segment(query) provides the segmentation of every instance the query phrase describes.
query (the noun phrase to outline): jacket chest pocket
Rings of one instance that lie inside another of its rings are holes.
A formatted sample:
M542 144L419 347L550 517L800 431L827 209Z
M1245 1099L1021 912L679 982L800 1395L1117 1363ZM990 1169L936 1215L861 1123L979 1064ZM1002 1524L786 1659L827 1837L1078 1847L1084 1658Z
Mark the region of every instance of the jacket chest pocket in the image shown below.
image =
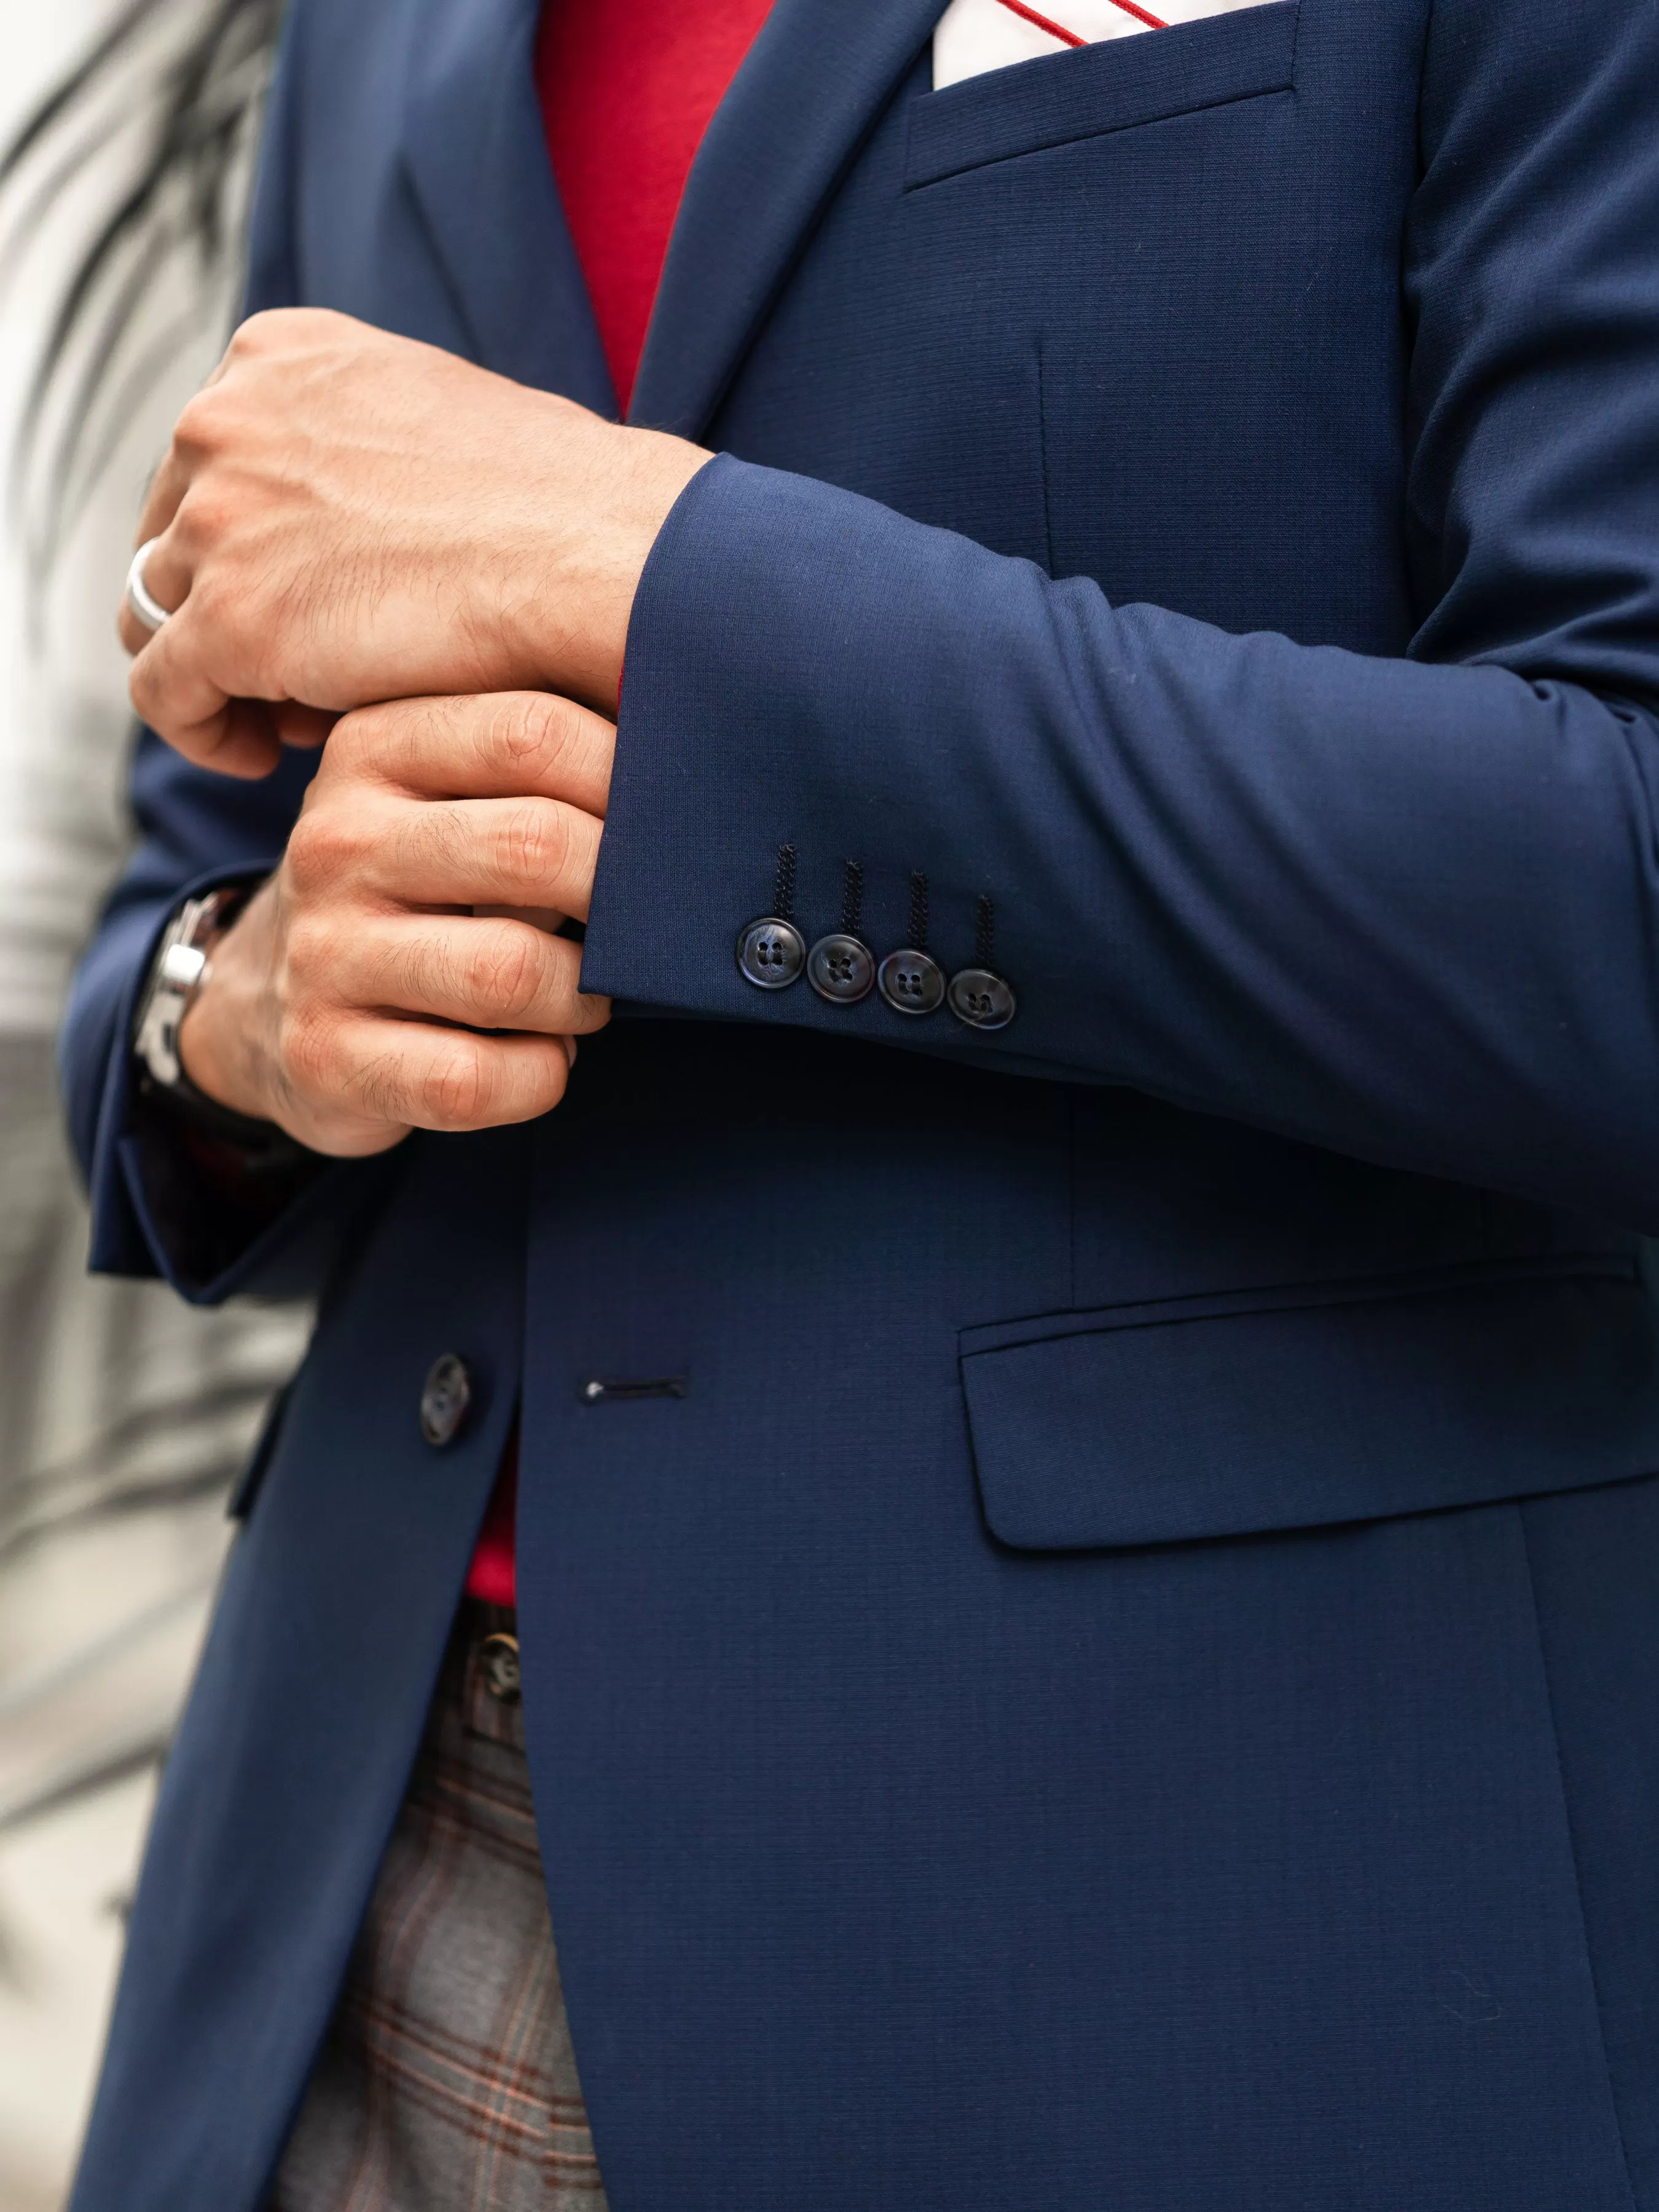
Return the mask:
M910 191L975 168L1232 102L1293 89L1299 0L1267 0L1266 3L1124 40L1107 40L985 73L916 99L910 106L903 185Z

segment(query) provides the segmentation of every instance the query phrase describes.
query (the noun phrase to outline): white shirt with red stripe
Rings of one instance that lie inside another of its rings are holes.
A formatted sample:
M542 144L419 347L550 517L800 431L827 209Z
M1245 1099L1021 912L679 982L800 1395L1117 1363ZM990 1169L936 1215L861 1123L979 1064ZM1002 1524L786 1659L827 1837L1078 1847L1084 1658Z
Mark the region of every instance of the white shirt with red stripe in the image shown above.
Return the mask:
M1000 68L1103 40L1143 34L1257 3L1261 0L1054 0L1048 7L1038 7L1033 0L951 0L936 27L933 45L934 89Z

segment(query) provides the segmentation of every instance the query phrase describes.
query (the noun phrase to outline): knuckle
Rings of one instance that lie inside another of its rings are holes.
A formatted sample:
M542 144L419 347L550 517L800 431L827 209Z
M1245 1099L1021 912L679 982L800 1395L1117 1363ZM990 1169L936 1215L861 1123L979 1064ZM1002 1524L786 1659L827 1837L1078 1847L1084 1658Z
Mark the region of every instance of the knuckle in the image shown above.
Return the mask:
M489 931L474 951L471 981L475 997L508 1021L520 1018L538 1004L543 994L544 964L534 932L526 926L507 923Z
M290 832L284 856L283 872L289 889L299 902L307 900L325 880L326 863L325 851L332 838L332 828L321 809L307 808L301 812ZM290 924L290 943L295 925Z
M194 481L181 499L171 526L175 549L187 561L199 558L223 541L233 523L231 503L219 489L199 480Z
M441 1129L459 1129L471 1125L487 1110L491 1086L477 1044L471 1039L458 1036L449 1048L436 1057L420 1081L420 1099L424 1115Z
M325 1097L340 1087L341 1054L337 1022L319 1006L303 998L284 1006L279 1039L279 1062L289 1086L299 1095L313 1099Z
M525 693L504 696L494 707L485 735L488 746L501 758L514 774L535 781L554 770L571 749L575 728L575 709L553 695Z
M313 900L336 885L356 868L364 839L349 810L321 805L305 808L290 833L285 866L289 884L301 902Z
M552 884L561 877L569 849L569 830L564 811L548 801L532 799L512 804L503 821L501 834L502 866L509 881L520 884Z
M222 385L211 385L201 390L185 404L176 420L173 434L174 447L183 453L208 454L217 447L225 434L227 412Z
M147 644L134 660L129 672L128 690L131 703L141 721L158 727L163 708L163 689L151 647Z
M269 352L282 343L287 326L299 310L264 309L245 318L234 332L228 350L233 357L254 357Z
M325 759L337 777L362 783L380 784L405 793L414 787L410 770L415 742L410 710L405 702L361 707L342 716L331 728Z
M316 995L336 963L336 933L315 913L305 912L295 915L289 923L284 950L284 965L301 1004Z
M332 726L324 757L324 769L336 779L355 780L374 771L382 753L384 743L379 709L369 708L352 711L342 716Z

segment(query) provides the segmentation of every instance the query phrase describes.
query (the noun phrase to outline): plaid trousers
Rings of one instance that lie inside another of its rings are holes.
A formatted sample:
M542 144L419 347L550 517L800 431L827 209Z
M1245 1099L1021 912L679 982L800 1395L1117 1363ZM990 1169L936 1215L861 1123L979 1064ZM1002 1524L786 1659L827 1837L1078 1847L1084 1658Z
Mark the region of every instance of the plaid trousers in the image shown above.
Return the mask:
M534 1826L513 1653L517 1647L484 1646L477 1607L468 1607L451 1646L418 1759L332 2021L276 2175L269 2212L605 2212L604 2197L572 2051Z

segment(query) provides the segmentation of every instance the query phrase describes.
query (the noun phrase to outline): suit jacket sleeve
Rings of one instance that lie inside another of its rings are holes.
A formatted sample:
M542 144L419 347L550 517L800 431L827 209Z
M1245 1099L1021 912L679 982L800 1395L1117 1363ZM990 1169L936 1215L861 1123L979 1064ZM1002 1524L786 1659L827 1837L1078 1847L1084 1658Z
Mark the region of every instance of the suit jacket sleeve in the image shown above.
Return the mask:
M658 542L635 599L613 790L584 969L590 988L705 1014L781 1022L967 1056L985 1066L1123 1085L1352 1153L1659 1228L1659 881L1652 813L1659 762L1659 137L1651 128L1659 11L1632 0L1541 13L1509 0L1440 0L1424 61L1420 168L1401 264L1413 332L1404 535L1420 626L1400 659L1370 658L1272 635L1235 635L1156 605L1111 605L1088 580L1061 580L836 489L721 457L692 482ZM1000 1033L820 1002L805 983L764 995L738 975L732 951L739 926L771 908L775 852L797 848L799 921L807 939L836 925L844 860L864 866L866 935L876 953L905 944L908 876L928 875L933 951L947 971L972 959L977 897L995 901L998 967L1018 992L1018 1017Z

